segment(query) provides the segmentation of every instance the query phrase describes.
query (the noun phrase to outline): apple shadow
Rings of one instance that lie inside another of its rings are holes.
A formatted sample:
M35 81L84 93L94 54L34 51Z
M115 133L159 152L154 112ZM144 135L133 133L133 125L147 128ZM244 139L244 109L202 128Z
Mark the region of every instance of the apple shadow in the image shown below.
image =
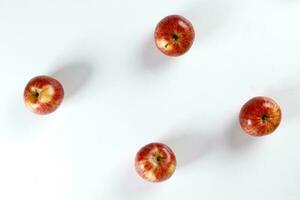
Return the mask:
M222 141L223 145L227 151L228 150L231 154L233 152L238 153L246 151L248 149L255 144L257 140L256 139L255 137L251 136L244 132L240 126L238 116L233 120L232 121L231 126L228 127L227 131L224 132L224 138Z
M141 52L141 60L143 65L147 70L150 69L158 69L162 66L170 64L173 58L165 55L157 49L156 44L155 46L154 36L149 36L145 42L143 48Z
M73 96L80 92L80 91L86 84L90 79L93 73L93 70L92 65L90 62L82 61L79 61L75 62L71 62L62 66L62 67L51 73L51 77L52 76L61 82L64 88L65 94L65 99L68 99Z
M162 142L168 145L173 150L176 155L177 163L178 168L185 167L197 161L209 153L209 152L212 148L212 143L211 139L207 136L202 134L197 131L183 131L185 132L181 132L173 134L170 138L162 139Z
M219 29L223 26L225 25L228 20L230 13L231 5L229 0L203 0L193 4L188 8L182 12L183 16L190 20L194 27L196 33L195 38L196 42L198 40L203 40L211 36Z
M128 167L123 170L121 175L121 179L119 183L119 190L118 195L124 199L124 198L132 200L133 199L139 199L143 196L155 193L157 184L151 183L144 180L140 177L139 177L134 168L134 163L132 160L132 163L126 163L126 166L133 166L130 168Z

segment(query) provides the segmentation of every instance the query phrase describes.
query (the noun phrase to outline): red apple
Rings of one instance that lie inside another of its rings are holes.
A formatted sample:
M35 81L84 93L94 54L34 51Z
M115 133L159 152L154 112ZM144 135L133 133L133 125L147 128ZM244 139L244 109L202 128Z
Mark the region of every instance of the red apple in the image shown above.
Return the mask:
M243 130L247 133L253 136L262 136L270 134L275 131L275 130L279 125L281 121L281 110L279 106L275 101L270 98L266 97L256 97L249 100L242 108L240 112L239 117L240 124Z
M195 37L195 33L192 24L185 18L181 16L177 15L170 15L161 20L158 24L155 30L155 39L156 45L160 51L166 55L171 56L178 56L182 55L188 51L191 47L193 43Z
M62 101L64 96L64 92L63 87L60 83L60 82L53 78L48 76L38 76L31 79L26 86L24 92L24 99L25 103L30 110L35 113L43 115L48 114L54 111L58 108Z
M160 182L165 180L172 176L176 168L176 160L175 155L173 152L167 145L159 143L151 143L141 148L136 155L135 162L135 167L138 174L143 178L148 181L153 182Z

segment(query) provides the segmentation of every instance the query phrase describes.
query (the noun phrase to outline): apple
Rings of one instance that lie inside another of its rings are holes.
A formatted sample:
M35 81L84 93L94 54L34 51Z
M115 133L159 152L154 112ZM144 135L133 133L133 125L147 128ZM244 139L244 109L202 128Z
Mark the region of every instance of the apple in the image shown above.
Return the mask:
M40 115L48 114L54 111L58 108L62 101L64 96L64 90L62 85L60 82L53 78L48 76L38 76L31 79L26 86L24 90L24 100L27 107L33 112L37 114L42 114Z
M264 136L272 133L276 130L279 125L281 121L281 110L279 106L273 99L267 97L263 97L255 97L246 102L242 108L240 112L239 117L240 124L243 130L250 135L255 136Z
M153 182L160 182L165 180L171 177L174 172L176 168L176 159L175 155L171 149L166 145L161 143L150 143L140 149L136 155L135 162L135 167L138 174L143 178L148 181Z
M154 35L157 48L163 53L168 56L178 56L182 55L188 51L191 47L194 41L195 35L195 33L192 24L185 18L181 16L177 15L170 15L161 20L156 27Z

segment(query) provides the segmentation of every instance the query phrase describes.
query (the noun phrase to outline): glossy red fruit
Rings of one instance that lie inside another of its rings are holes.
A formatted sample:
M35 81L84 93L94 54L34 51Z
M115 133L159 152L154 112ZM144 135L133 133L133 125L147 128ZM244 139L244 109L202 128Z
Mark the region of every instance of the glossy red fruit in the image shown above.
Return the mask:
M273 99L266 97L256 97L249 100L242 108L239 116L240 124L243 130L247 133L253 136L262 136L270 134L276 130L279 125L281 121L281 110L279 106Z
M63 87L60 83L60 82L53 78L48 76L38 76L31 79L26 86L24 90L24 100L27 107L33 112L37 114L42 114L40 115L48 114L54 111L58 108L62 101L64 96L64 92Z
M174 172L176 168L176 160L175 155L171 149L166 145L161 143L151 143L141 148L136 155L135 162L135 167L138 174L143 178L148 181L153 182L160 182L165 180L171 177Z
M191 47L194 41L195 35L195 33L192 24L185 18L181 16L177 15L170 15L161 20L158 24L155 30L155 39L156 45L160 51L169 56L178 56L182 55L188 51Z

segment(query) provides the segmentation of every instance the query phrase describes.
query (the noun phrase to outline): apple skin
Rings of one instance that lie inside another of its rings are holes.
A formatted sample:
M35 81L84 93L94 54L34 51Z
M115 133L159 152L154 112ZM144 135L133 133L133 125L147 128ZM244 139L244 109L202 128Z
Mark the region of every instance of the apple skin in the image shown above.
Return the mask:
M62 85L60 82L53 78L48 76L38 76L31 79L26 86L24 90L24 97L25 105L33 112L37 114L43 115L48 114L53 112L58 108L62 101L64 97L64 90Z
M180 56L186 53L191 47L194 41L195 33L192 24L185 18L181 16L177 15L170 15L161 20L156 27L154 35L156 45L159 50L163 53L168 56Z
M246 102L242 108L239 115L239 119L241 127L244 131L250 135L255 136L263 136L268 135L274 132L280 124L282 115L281 110L279 106L273 99L266 97L258 96L260 97L255 97Z
M136 155L135 162L135 167L138 174L144 179L150 182L159 182L164 181L171 177L174 172L176 168L176 158L174 153L167 145L160 143L150 143L140 149Z

